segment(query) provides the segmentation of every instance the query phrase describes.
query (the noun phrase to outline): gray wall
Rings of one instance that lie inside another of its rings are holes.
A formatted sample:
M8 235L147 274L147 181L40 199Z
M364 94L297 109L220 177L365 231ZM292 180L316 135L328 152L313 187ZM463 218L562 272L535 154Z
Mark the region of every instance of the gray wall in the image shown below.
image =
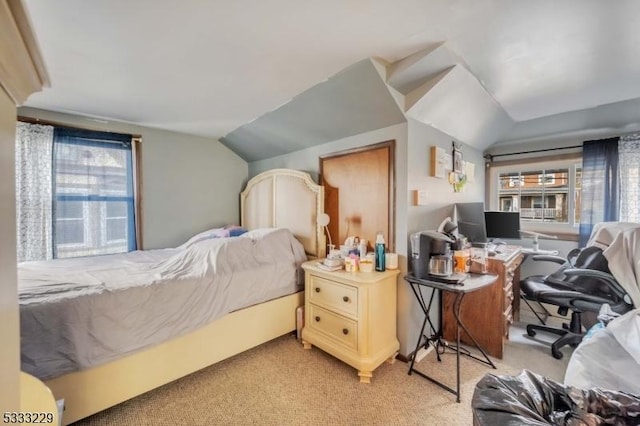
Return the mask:
M262 172L276 168L290 168L304 171L309 173L317 183L319 176L319 157L323 155L395 139L396 141L396 173L400 167L406 167L404 163L398 163L400 157L406 157L406 139L407 135L406 124L402 124L394 125L381 129L368 132L297 151L292 153L253 162L249 162L249 178L253 177Z
M461 202L475 202L484 200L484 161L481 152L461 143L461 149L464 160L475 164L474 182L468 182L462 192L456 193L448 180L429 176L430 146L438 146L451 153L452 137L416 120L408 119L408 176L407 187L410 198L407 207L406 223L407 227L404 236L405 256L408 251L409 242L408 237L411 233L429 229L435 229L445 218L453 215L453 204ZM405 284L398 287L398 307L399 313L398 334L401 344L400 353L407 354L414 351L423 318L422 312L409 286ZM422 206L412 205L412 193L417 190L426 190L430 204ZM432 313L432 319L436 325L438 317ZM404 262L406 269L406 256Z
M17 112L20 116L36 118L77 127L142 135L142 221L144 249L171 247L181 244L194 234L207 228L239 222L239 194L247 180L248 166L246 162L216 140L118 122L101 122L84 117L29 108L22 108Z
M398 282L398 337L400 341L400 353L406 355L414 350L417 337L423 318L422 313L409 286L401 277L407 272L408 238L410 233L437 227L444 218L452 214L452 204L456 202L479 201L484 200L484 173L482 153L462 144L463 158L476 164L474 183L468 183L463 192L455 193L447 180L429 177L430 146L439 146L450 152L451 147L451 137L429 126L410 119L407 124L391 126L387 128L358 135L271 159L249 163L249 175L253 176L263 171L280 167L297 169L307 171L317 180L319 171L319 156L330 153L393 139L396 139L396 227L396 250L399 255L401 273ZM430 202L425 206L412 206L413 190L427 190Z
M373 144L393 139L396 141L395 162L395 173L396 177L395 188L395 216L396 250L399 255L399 261L402 271L398 279L398 295L402 294L402 289L407 286L402 277L406 271L407 239L407 211L409 199L407 188L408 153L407 148L407 124L404 123L369 132L299 151L290 154L250 163L249 168L250 176L255 176L261 172L275 168L291 168L306 171L317 181L319 173L319 156L349 149ZM404 324L406 314L405 310L398 310L398 329L405 329L399 324ZM399 335L401 353L406 354L406 342L403 336Z

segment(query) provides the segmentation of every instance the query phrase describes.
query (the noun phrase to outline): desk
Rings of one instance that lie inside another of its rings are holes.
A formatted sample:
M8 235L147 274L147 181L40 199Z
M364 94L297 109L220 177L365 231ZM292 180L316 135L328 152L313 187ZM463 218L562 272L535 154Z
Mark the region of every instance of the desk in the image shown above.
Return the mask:
M454 285L417 278L410 274L403 277L411 286L425 317L410 366L408 374L415 373L448 391L456 395L456 401L460 403L460 353L490 366L496 368L484 350L469 331L460 318L460 309L465 294L480 290L493 284L498 277L494 275L482 275L470 274L463 285ZM431 341L434 345L437 358L440 363L439 346L446 347L442 338L442 303L440 303L440 329L436 331L429 315L436 291L432 292L427 304L422 290L428 288L437 290L439 294L439 300L442 301L443 292L455 295L454 314L457 323L456 340L456 390L430 377L414 368L415 359L419 349L422 345L422 339L425 338L424 346L426 347ZM484 359L476 357L469 352L460 347L460 328L462 328L471 339L476 347L483 355ZM424 330L428 322L432 336L427 337Z
M519 320L520 300L520 267L523 257L519 246L508 246L500 246L500 252L488 259L488 272L498 276L497 280L491 285L469 295L460 315L464 323L488 354L502 360L504 349L504 342L509 336L509 329L511 322ZM443 295L443 328L444 338L450 341L455 340L456 330L456 321L453 313L455 298L453 294L448 292ZM465 343L474 344L464 331L460 339Z

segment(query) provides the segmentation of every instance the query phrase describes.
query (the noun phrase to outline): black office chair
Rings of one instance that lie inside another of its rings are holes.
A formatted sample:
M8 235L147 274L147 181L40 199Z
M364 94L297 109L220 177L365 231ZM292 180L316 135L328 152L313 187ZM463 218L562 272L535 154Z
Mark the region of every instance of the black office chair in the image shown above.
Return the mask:
M588 247L580 250L572 251L567 260L554 256L532 256L535 261L550 261L563 264L556 272L546 276L533 276L523 279L520 284L522 294L526 299L542 303L546 303L558 306L558 314L565 315L572 310L570 324L559 328L536 324L527 324L527 332L529 336L535 336L537 330L548 332L562 336L551 344L552 355L557 359L561 359L563 355L560 348L566 345L577 346L581 341L584 335L581 316L582 312L593 312L598 313L603 304L609 304L613 311L621 314L633 309L633 305L628 295L611 274L608 268L608 262L598 247Z

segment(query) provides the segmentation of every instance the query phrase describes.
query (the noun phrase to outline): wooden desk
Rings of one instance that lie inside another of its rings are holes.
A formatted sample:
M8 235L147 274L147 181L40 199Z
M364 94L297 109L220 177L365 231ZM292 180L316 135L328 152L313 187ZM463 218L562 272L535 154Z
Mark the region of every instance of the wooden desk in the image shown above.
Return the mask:
M498 276L496 282L490 286L468 295L461 307L461 319L467 326L469 331L490 355L502 359L504 348L504 339L509 337L509 327L512 322L519 319L520 299L520 268L523 258L520 246L503 246L499 248L502 252L493 257L489 257L488 272ZM446 293L443 296L443 335L446 340L453 341L456 337L457 322L453 314L454 295ZM467 344L474 344L463 330L461 340Z

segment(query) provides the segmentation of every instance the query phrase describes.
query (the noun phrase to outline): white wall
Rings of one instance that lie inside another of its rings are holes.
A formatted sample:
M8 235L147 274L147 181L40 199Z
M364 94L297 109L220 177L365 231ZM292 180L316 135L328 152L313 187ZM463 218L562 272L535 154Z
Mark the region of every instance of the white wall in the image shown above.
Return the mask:
M22 116L40 119L82 128L142 135L142 223L144 248L149 249L176 246L185 241L192 235L207 228L239 222L239 194L247 180L248 166L246 162L216 140L118 122L103 123L84 117L29 108L20 108L18 114Z

